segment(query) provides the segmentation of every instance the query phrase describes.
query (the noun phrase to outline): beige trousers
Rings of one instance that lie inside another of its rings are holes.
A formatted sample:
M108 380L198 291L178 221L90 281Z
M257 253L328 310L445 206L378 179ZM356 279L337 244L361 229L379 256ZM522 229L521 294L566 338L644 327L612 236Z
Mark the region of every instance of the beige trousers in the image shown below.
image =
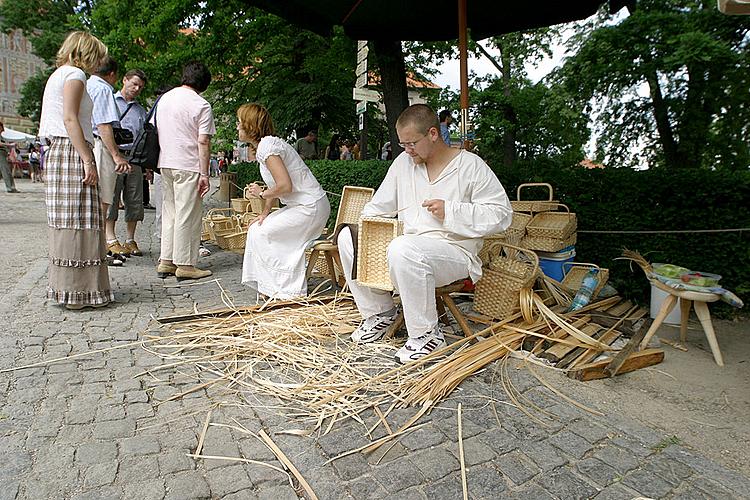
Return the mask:
M161 172L162 182L162 217L161 260L171 261L177 266L195 266L197 262L200 243L201 221L202 215L202 201L198 191L199 173L174 169L163 168Z

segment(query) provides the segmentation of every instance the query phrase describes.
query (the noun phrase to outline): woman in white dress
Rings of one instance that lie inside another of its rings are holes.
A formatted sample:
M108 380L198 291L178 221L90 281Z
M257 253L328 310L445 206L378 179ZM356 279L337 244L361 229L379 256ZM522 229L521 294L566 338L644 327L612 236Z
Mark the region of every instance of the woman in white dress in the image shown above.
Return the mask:
M237 109L239 139L248 143L255 153L266 188L253 184L249 185L251 194L261 197L265 201L263 211L255 222L249 228L243 263L242 283L256 288L259 293L272 298L286 299L307 294L307 284L305 278L305 250L308 243L320 235L330 214L330 206L324 191L298 153L285 141L276 136L272 120L267 110L259 104L246 104ZM271 213L275 199L279 199L285 206Z

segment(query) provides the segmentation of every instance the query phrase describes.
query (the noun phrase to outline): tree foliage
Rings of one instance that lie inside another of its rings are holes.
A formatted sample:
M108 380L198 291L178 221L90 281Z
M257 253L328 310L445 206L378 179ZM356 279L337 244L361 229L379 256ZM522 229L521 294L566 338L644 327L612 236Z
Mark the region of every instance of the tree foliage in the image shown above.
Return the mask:
M641 0L634 11L622 21L616 22L604 15L589 25L584 26L573 41L574 56L569 59L560 75L570 92L582 102L593 102L592 110L597 112L598 146L606 163L634 166L647 159L650 166L746 169L750 164L748 124L750 120L750 57L748 51L749 20L742 16L726 16L717 11L715 2L707 0Z

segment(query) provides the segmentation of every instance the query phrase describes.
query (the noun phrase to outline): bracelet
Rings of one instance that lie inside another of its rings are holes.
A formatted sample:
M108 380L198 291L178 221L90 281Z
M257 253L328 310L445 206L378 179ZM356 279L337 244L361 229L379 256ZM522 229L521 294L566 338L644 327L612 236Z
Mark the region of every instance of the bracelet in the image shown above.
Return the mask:
M208 174L200 173L200 176L203 177L209 177L209 175Z

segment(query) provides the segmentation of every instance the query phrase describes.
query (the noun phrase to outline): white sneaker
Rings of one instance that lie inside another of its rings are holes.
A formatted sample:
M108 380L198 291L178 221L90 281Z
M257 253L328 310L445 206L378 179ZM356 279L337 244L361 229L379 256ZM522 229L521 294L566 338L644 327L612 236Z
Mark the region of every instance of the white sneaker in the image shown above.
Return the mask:
M400 363L405 364L419 359L447 345L439 325L432 331L416 338L409 337L405 345L396 352L396 358Z
M380 340L385 334L390 326L395 322L397 315L397 310L394 306L394 308L386 312L373 315L364 320L362 324L352 333L351 338L354 341L361 344L374 342Z

